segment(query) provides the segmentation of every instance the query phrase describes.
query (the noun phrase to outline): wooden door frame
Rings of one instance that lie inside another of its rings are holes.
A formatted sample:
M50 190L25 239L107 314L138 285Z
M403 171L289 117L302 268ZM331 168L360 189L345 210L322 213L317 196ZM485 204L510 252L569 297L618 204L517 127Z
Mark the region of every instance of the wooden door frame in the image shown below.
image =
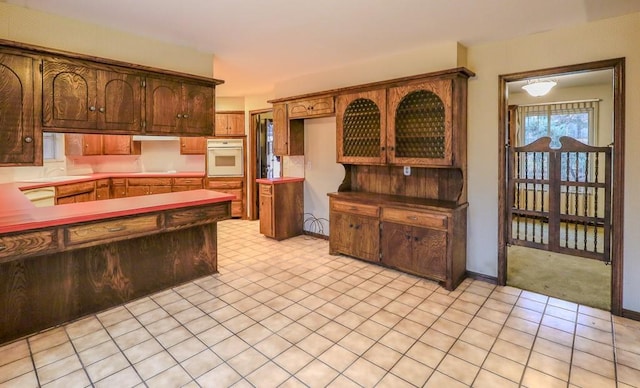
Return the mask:
M507 225L509 214L507 207L508 190L507 183L506 164L507 152L506 147L509 135L507 131L508 103L507 83L531 78L608 69L613 70L613 113L614 117L613 130L614 147L613 152L613 180L612 207L612 229L611 246L612 268L611 291L611 313L615 315L623 315L622 294L624 214L624 166L625 132L624 122L625 106L625 92L624 88L625 68L625 57L606 60L509 74L499 76L499 121L498 125L499 135L498 150L499 154L499 175L498 198L499 223L498 238L498 284L506 286L507 274Z
M248 144L249 150L249 158L248 163L250 167L249 169L248 190L248 198L249 202L248 211L248 220L257 220L259 217L254 196L257 190L256 175L256 167L255 163L257 159L256 144L256 136L257 128L252 116L264 113L272 112L272 108L253 110L249 111L250 131Z

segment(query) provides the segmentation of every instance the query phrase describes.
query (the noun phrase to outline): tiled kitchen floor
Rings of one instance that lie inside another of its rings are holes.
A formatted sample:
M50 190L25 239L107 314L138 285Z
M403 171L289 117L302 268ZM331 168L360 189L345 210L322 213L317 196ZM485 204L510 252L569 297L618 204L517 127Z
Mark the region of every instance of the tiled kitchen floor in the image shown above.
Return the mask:
M131 386L274 387L358 387L409 387L413 386L448 387L623 387L640 386L640 322L614 317L606 312L516 289L468 279L454 292L447 292L436 283L346 257L328 255L328 241L302 236L277 243L258 234L258 222L232 220L219 223L219 273L0 347L0 387L127 387Z

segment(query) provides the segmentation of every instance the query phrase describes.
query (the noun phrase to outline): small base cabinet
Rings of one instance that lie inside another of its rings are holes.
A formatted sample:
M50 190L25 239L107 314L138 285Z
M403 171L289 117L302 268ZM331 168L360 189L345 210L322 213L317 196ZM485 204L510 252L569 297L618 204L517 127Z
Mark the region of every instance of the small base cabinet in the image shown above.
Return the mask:
M362 193L332 193L330 197L330 254L344 254L438 281L448 290L454 290L466 276L466 218L467 204L458 205L452 202L378 194Z
M360 258L367 261L376 262L380 262L380 236L379 207L372 205L365 205L346 202L330 199L330 254L336 254L340 253Z
M282 178L277 180L263 179L258 179L259 187L259 203L260 233L266 236L277 240L281 240L303 234L303 214L304 210L303 189L303 178Z

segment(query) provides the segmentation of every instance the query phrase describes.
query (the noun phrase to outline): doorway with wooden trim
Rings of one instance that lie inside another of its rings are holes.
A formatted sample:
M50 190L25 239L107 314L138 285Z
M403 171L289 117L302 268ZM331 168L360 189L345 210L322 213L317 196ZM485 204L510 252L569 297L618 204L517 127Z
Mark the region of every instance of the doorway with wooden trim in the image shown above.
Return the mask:
M248 112L250 116L249 155L249 163L250 169L249 174L248 191L250 192L249 205L249 220L257 220L259 217L259 203L258 186L255 179L262 178L271 178L280 176L280 158L273 154L273 118L272 109L263 109Z
M500 160L498 282L503 285L515 283L519 287L558 297L556 290L543 284L556 275L563 287L572 287L569 279L578 281L574 294L577 303L590 304L592 299L582 297L585 292L603 292L607 299L594 305L620 315L622 303L622 239L624 148L624 91L623 87L624 58L590 63L500 76ZM550 79L572 86L540 102L518 98L518 91L523 84ZM607 90L602 115L598 116L598 99L590 98L597 94L596 79ZM582 278L581 271L594 267L595 277ZM587 91L593 95L576 98L576 94ZM529 282L519 283L524 273ZM599 279L600 288L590 279Z

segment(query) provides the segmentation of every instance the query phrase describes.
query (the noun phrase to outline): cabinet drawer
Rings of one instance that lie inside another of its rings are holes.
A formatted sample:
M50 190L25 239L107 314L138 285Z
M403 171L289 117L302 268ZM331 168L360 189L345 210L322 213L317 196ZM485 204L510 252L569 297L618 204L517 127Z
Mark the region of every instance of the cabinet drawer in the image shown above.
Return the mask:
M114 185L125 185L126 182L126 178L111 178L111 184Z
M100 179L96 181L96 188L109 187L109 179Z
M108 243L108 240L118 240L124 238L128 238L136 235L154 231L159 229L159 215L147 215L131 218L122 218L108 221L98 222L66 228L64 233L65 243L69 245L81 244L103 240Z
M133 186L140 186L144 185L151 186L170 186L172 178L127 178L128 185Z
M180 186L198 186L202 187L202 178L173 178L173 185Z
M367 205L350 202L332 201L331 204L331 210L334 211L342 212L361 215L373 217L379 217L379 207L375 205Z
M230 210L228 205L224 204L206 207L193 209L193 208L168 212L165 219L167 227L175 227L179 226L200 224L216 222L225 219L230 218Z
M86 182L71 184L66 185L56 186L56 196L61 197L83 193L91 192L95 190L95 181Z
M242 189L218 189L214 190L216 191L229 194L236 196L235 197L233 200L234 201L238 201L242 200Z
M272 195L273 191L273 185L269 185L261 184L260 187L260 194L263 195Z
M0 263L8 261L6 258L10 258L21 257L54 250L58 247L56 235L56 230L50 230L46 231L42 231L26 233L22 233L14 235L4 236L0 237Z
M382 220L392 222L436 229L440 229L447 230L447 216L440 214L419 212L401 209L389 208L383 208Z
M218 191L223 191L220 189L241 189L242 187L242 181L238 180L239 181L209 181L206 188Z

